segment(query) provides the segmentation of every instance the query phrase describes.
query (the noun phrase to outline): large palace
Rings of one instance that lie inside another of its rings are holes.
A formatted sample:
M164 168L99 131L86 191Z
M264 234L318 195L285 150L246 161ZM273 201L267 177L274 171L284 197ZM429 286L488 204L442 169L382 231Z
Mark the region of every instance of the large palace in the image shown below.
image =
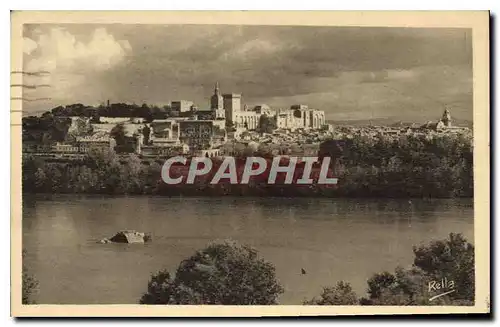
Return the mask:
M324 112L314 109L310 109L305 105L293 105L288 109L273 109L264 104L256 106L250 110L245 104L242 111L241 98L241 94L221 94L218 83L216 83L213 95L210 100L210 108L214 119L225 119L227 127L242 128L254 130L264 127L260 124L264 121L266 130L273 129L296 129L300 128L309 129L319 129L326 123Z

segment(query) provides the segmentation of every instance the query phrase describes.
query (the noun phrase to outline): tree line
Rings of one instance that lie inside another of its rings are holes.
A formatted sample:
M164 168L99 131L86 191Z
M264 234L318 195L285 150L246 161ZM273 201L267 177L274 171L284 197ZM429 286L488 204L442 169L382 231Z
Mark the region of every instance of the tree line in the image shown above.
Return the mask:
M112 151L92 151L84 160L56 163L29 156L23 157L23 193L81 193L151 195L236 195L259 196L304 196L327 197L407 197L432 198L473 197L473 155L472 138L467 135L458 134L430 138L423 136L404 135L397 139L387 138L373 139L362 137L355 137L351 139L331 140L322 143L318 155L320 162L325 155L331 157L333 176L338 178L338 185L288 185L278 182L272 185L263 180L253 179L246 185L236 185L223 181L213 186L208 177L196 179L196 183L192 185L166 185L161 178L161 169L165 159L145 160L134 154L127 154L126 158ZM267 158L273 158L271 154L259 149L244 149L234 155L242 160L249 156L261 156Z
M171 109L170 105L159 106L155 105L149 105L145 103L140 105L133 103L134 104L120 103L111 103L107 105L102 104L98 106L90 106L79 103L75 104L56 107L45 113L60 117L81 116L90 118L102 116L109 117L138 117L148 119L163 119L167 117Z

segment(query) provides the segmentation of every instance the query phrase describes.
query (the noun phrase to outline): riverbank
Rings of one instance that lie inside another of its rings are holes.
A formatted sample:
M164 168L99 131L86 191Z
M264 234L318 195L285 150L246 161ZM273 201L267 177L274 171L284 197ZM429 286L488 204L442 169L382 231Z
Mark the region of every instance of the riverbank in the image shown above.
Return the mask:
M144 160L133 154L124 157L111 151L103 152L91 152L81 159L64 162L53 162L30 156L23 157L22 170L23 193L100 194L162 195L169 196L233 196L286 197L419 198L473 198L473 156L472 139L460 135L453 137L446 137L431 139L412 137L403 138L398 141L382 139L375 141L368 138L358 137L339 147L339 142L333 141L323 146L317 157L331 157L331 175L339 180L336 185L328 185L314 184L310 185L284 184L283 173L274 184L269 184L264 176L255 176L245 185L230 184L228 180L214 184L210 183L215 172L197 177L194 184L167 185L161 178L161 170L165 159ZM266 154L256 152L246 156L260 156L266 158ZM236 159L244 162L246 157L242 155ZM213 158L219 164L222 159Z
M156 162L145 165L135 156L131 154L124 164L110 154L109 157L90 157L85 161L69 163L50 163L34 158L29 158L23 161L23 193L88 194L129 195L196 196L312 197L387 198L470 198L474 195L471 172L466 166L442 166L433 169L420 167L403 167L396 169L390 167L362 166L344 167L333 175L339 180L336 185L320 184L314 183L309 185L283 184L283 175L277 179L276 184L270 184L264 178L251 178L248 184L231 184L227 179L211 185L213 174L197 177L194 184L167 185L161 178L161 165Z

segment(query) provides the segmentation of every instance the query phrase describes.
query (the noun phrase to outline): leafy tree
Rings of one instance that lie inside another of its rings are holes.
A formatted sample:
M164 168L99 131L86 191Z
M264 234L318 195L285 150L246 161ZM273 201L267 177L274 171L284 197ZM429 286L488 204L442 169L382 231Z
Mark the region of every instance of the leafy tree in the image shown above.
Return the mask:
M92 123L91 125L90 120L83 117L78 117L74 123L74 126L68 130L68 132L66 136L66 140L71 142L75 141L77 137L86 136L88 136L92 134L93 130Z
M129 154L126 160L125 165L120 166L121 170L121 174L122 188L127 192L125 193L140 194L141 192L142 170L142 165L141 161L137 155L133 154Z
M102 193L111 194L123 192L122 185L122 167L117 154L113 151L107 150L91 150L85 164L92 169L96 174L92 176L92 180L98 181L95 185L97 193Z
M451 233L448 239L432 242L426 246L414 246L415 257L413 266L407 269L397 267L394 273L387 272L377 273L368 279L368 297L359 299L360 305L474 305L474 247L460 234ZM355 302L356 297L349 284L344 282L339 282L336 287L324 288L323 292L320 297L304 303L306 304L329 305L344 305ZM430 282L441 282L445 279L453 282L455 291L439 298L429 301L436 294L429 288Z
M101 114L99 110L97 110L91 115L91 119L90 122L96 124L100 123L100 118Z
M36 291L38 287L38 282L29 272L24 262L24 259L26 254L24 250L23 249L22 256L23 261L22 268L22 304L33 304L37 303L33 300L33 295Z
M52 109L51 112L54 116L60 116L67 115L67 112L65 108L66 107L60 106L57 107Z
M143 144L145 145L149 145L150 143L151 128L147 125L145 125L142 129L142 133L144 138L143 140Z
M237 244L229 241L211 244L205 249L198 251L191 257L181 262L173 279L167 271L161 271L153 275L148 285L148 292L143 295L140 301L141 304L202 304L237 305L263 305L276 304L278 296L283 292L283 288L276 279L274 265L258 257L257 251L247 246Z
M335 287L325 287L322 292L319 298L314 298L309 301L305 301L304 304L311 305L358 305L358 299L356 293L352 289L351 285L347 282L339 281Z
M42 168L38 168L36 171L35 176L35 189L43 189L44 186L47 181L47 177L45 172Z
M374 275L367 281L369 298L361 298L360 303L364 305L429 305L428 301L429 297L426 290L427 284L427 280L419 268L405 269L397 267L394 274L387 272L378 273Z
M115 126L114 126L110 132L110 136L116 141L115 151L119 153L133 153L134 149L133 145L129 142L128 143L127 137L125 132L125 128L123 123L120 123Z
M467 241L464 236L460 234L450 233L448 239L440 241L435 241L426 246L422 246L414 247L413 251L415 255L414 265L422 270L430 279L439 280L446 278L454 281L456 291L450 294L450 299L473 301L475 294L475 275L474 252L474 246Z
M369 299L363 299L363 304L386 305L420 305L424 304L447 305L472 305L474 300L475 283L474 278L474 247L460 234L451 233L448 239L432 242L428 245L417 246L413 249L415 256L413 268L406 270L398 267L394 275L387 272L376 274L368 280L368 287ZM430 292L428 286L431 281L440 282L445 279L453 282L455 291L430 304L429 299L433 296Z
M396 277L392 274L386 271L387 272L378 273L374 275L367 281L368 287L368 293L371 298L375 298L379 297L384 289L388 289L394 287L396 283Z
M115 139L115 140L117 143L117 145L121 145L125 143L125 137L126 139L125 131L123 123L122 123L115 125L110 132L110 136Z

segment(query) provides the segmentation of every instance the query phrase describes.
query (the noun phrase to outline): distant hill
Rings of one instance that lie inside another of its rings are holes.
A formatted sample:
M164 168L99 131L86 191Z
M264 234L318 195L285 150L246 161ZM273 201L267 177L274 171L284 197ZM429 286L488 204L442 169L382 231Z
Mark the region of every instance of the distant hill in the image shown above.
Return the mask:
M346 120L328 120L328 123L335 125L341 125L362 126L376 125L381 126L389 126L410 125L413 123L403 123L392 118L375 118L377 119Z
M396 120L393 118L377 118L370 120L371 119L353 120L327 120L328 124L347 126L367 126L371 125L380 126L389 126L393 127L402 126L411 126L412 124L421 125L426 122L405 122ZM453 119L453 125L455 126L468 127L472 129L473 125L472 121L467 120Z

